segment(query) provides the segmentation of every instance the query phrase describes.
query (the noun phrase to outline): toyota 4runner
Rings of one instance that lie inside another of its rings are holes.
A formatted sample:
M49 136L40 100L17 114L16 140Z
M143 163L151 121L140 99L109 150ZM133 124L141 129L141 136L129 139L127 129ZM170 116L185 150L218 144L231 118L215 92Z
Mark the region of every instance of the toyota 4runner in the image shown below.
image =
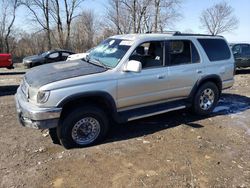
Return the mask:
M105 40L91 51L85 59L44 65L33 69L27 72L15 96L17 110L20 122L23 126L41 129L50 129L50 133L56 133L58 139L65 148L89 146L95 144L103 139L107 132L111 122L121 123L180 109L189 108L199 115L206 115L212 112L218 101L222 90L231 87L234 81L234 57L225 39L219 36L184 34L178 32L169 34L133 34L113 36Z

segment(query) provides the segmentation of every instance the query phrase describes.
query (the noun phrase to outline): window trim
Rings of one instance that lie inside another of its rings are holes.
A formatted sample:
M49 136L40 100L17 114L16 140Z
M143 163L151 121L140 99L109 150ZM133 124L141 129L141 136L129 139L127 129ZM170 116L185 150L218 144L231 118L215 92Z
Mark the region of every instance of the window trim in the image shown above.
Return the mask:
M170 40L165 40L164 46L165 46L165 55L168 54L169 54L169 58L164 59L167 60L167 59L169 60L165 62L166 66L169 67L173 67L186 65L190 65L197 64L201 63L201 57L200 53L198 49L192 40L188 39L168 39ZM190 49L191 59L191 63L186 63L175 65L171 65L170 63L170 59L171 61L170 55L166 50L167 50L166 47L166 43L170 41L185 41L189 42ZM197 52L199 57L199 61L197 62L193 62L192 59L193 59L192 46L192 44L191 46L192 43L195 48Z

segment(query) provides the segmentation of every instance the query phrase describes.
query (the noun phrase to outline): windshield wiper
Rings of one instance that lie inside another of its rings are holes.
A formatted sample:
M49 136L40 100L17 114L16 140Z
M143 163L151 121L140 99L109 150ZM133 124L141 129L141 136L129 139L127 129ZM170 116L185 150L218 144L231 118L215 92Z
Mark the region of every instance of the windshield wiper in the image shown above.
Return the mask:
M92 60L92 63L97 64L105 68L106 69L110 69L110 67L109 67L105 64L101 62L98 58L93 58L88 60L91 62Z

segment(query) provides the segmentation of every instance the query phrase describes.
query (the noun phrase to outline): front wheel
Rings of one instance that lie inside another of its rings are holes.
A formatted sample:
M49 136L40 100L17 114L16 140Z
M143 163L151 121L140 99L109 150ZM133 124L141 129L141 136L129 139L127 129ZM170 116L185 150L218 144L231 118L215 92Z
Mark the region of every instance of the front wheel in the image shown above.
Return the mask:
M107 132L108 128L108 120L105 113L100 109L98 107L92 106L85 106L85 107L72 110L60 124L57 129L57 133L61 143L65 148L69 149L75 147L85 147L96 144L104 138Z
M196 93L193 101L193 105L192 107L194 112L199 115L207 115L211 113L214 109L219 99L219 90L217 86L213 83L211 82L207 82L202 85L201 86Z

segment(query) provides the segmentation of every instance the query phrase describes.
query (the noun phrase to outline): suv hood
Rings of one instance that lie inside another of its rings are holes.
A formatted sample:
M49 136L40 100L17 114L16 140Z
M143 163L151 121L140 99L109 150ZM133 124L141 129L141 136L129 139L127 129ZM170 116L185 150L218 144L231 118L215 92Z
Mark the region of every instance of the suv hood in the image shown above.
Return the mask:
M104 68L81 60L76 60L74 61L70 61L58 62L44 65L33 68L25 74L25 79L29 86L36 88L39 88L44 85L54 82L62 80L80 76L99 73L106 71L107 69Z

